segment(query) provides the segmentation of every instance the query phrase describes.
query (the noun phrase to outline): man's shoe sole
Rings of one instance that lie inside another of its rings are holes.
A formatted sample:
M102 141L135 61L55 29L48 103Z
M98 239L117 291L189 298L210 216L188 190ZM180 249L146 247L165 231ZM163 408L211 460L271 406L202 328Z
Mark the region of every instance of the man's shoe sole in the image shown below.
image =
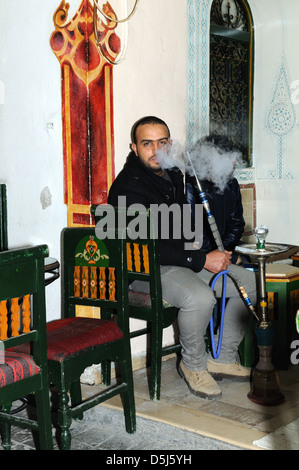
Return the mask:
M213 395L205 394L204 392L200 392L196 390L195 390L191 387L182 370L181 369L180 365L179 364L178 370L179 374L185 381L191 393L201 398L212 400L219 398L223 395L222 394L221 392L217 395Z
M223 379L229 379L240 382L246 382L250 380L250 376L244 377L246 376L239 376L222 373L213 372L209 371L210 374L215 380L220 381Z

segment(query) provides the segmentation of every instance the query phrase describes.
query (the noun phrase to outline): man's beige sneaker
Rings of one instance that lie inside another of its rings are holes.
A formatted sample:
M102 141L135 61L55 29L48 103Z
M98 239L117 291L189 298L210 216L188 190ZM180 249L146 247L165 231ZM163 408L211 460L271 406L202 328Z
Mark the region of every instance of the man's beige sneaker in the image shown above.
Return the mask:
M207 360L207 369L212 376L216 379L229 378L235 380L241 381L245 381L249 380L250 376L250 369L246 368L242 366L237 362L228 364L219 363L211 360Z
M204 398L211 399L215 399L221 397L222 393L218 385L208 372L207 370L196 372L188 369L181 360L178 370L180 375L184 379L188 386L190 391L195 395Z

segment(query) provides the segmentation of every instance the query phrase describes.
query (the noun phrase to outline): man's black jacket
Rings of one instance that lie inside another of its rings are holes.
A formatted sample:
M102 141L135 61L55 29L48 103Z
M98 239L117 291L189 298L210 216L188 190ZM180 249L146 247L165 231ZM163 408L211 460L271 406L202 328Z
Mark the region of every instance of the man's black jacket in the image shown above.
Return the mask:
M126 207L135 204L141 204L146 208L150 208L150 205L158 205L165 204L169 206L173 204L178 204L183 214L183 205L187 203L184 192L184 187L183 176L179 169L167 170L171 181L157 175L143 164L132 150L128 156L123 169L117 176L110 189L108 199L108 203L114 206L118 206L118 196L126 196ZM201 271L205 263L206 254L200 250L185 250L185 244L186 240L182 237L179 239L172 238L170 229L170 236L167 240L159 238L160 252L160 264L165 265L187 267L197 272Z

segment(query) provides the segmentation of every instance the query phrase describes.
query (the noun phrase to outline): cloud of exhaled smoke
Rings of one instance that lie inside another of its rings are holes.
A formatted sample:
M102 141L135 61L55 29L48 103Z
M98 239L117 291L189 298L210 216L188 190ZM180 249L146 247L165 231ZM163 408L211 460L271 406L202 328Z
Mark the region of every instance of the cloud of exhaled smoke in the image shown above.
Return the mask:
M199 181L208 180L213 182L217 188L219 192L223 192L227 184L232 177L236 168L243 168L245 165L240 152L236 150L224 150L218 146L211 142L205 142L199 141L191 150L187 151L178 142L173 141L172 145L169 145L168 149L159 150L156 155L160 164L163 169L169 169L175 166L179 167L184 173L188 173L192 177L195 173Z
M157 150L156 155L157 159L160 164L161 168L166 169L170 169L174 167L179 167L184 173L186 170L186 163L185 150L183 146L179 142L174 140L172 143L167 145L167 148L163 147L163 148Z

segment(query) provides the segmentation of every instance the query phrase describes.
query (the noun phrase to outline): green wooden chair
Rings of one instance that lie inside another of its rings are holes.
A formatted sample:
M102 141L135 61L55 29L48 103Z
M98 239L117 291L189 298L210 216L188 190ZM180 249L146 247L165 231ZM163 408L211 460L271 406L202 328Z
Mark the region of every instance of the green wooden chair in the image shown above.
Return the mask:
M62 231L62 291L63 305L62 318L48 323L47 330L49 379L58 389L58 420L62 449L70 449L71 443L70 426L73 418L83 419L83 412L118 394L122 394L127 433L134 433L136 429L135 407L129 331L127 278L125 269L126 255L124 244L112 239L101 240L96 237L94 228L67 228ZM121 381L96 396L81 400L80 375L89 366L107 361L118 363ZM101 319L76 316L76 309L78 307L99 307L101 311ZM117 322L107 319L113 309L117 314ZM69 403L69 391L71 396L71 407Z
M44 259L48 254L48 248L45 244L27 249L11 250L0 253L0 381L0 420L2 431L2 440L4 449L11 449L11 425L37 430L39 434L40 449L53 449L49 396L47 365L46 319L45 302ZM10 412L12 402L33 393L35 393L37 421ZM21 348L25 343L31 346L30 354L16 352L14 348Z
M150 381L149 390L151 400L160 400L162 358L168 355L179 352L182 347L176 342L168 346L163 346L163 330L173 324L177 318L178 309L163 300L162 295L159 254L159 248L157 239L152 236L155 230L153 218L150 217L150 212L139 209L131 213L125 208L115 208L115 224L122 233L126 233L127 263L127 273L129 284L136 280L144 281L145 292L136 292L129 288L129 317L146 321L146 327L130 332L130 337L133 338L143 335L150 335L150 339L149 356L147 361L150 366ZM132 239L132 234L130 228L130 224L137 213L145 223L147 231L144 237L142 233L137 239ZM111 211L111 206L99 206L99 211L96 206L92 206L91 212L95 217L96 225L100 220L106 209ZM109 378L109 370L107 370L107 375ZM125 221L126 227L123 224Z

